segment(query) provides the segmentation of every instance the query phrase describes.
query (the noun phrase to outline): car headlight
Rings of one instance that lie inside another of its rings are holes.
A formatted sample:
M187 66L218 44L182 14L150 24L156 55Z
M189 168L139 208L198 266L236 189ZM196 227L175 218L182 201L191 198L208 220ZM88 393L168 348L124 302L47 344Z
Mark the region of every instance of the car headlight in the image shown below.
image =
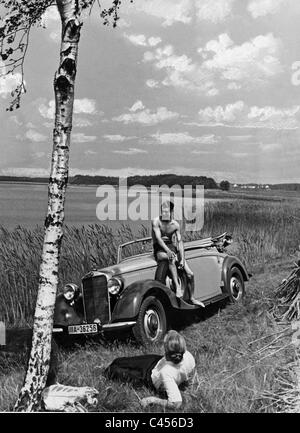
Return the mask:
M110 294L114 295L118 294L122 287L122 281L117 278L111 278L108 282L108 290Z

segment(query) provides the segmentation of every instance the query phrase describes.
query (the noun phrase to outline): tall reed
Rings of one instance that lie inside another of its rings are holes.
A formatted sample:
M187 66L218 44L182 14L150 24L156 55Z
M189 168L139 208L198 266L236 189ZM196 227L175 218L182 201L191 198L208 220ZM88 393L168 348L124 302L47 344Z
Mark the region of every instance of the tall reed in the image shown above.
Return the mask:
M292 204L285 204L269 202L264 203L252 201L236 200L232 202L223 202L209 203L205 208L205 223L202 231L183 234L185 240L193 239L215 235L227 231L233 235L234 242L229 251L237 256L251 269L254 265L266 263L273 259L291 254L298 248L300 236L300 221L294 216L299 208L296 201ZM12 231L0 226L0 320L4 321L11 326L31 325L38 284L38 275L41 256L43 236L43 230L40 226L30 230L20 226ZM116 260L118 245L136 237L144 237L150 235L150 222L148 227L140 225L138 231L138 235L133 235L132 226L123 224L116 229L117 225L100 224L77 227L65 227L59 273L59 281L61 286L70 281L80 284L81 278L84 274L93 268L100 268L114 264Z

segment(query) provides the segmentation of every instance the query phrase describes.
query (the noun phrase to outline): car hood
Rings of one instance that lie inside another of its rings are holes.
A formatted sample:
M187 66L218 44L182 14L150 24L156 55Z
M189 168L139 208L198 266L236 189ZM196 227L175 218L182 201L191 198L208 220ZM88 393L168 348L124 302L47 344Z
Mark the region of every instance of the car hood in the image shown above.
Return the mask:
M103 268L92 270L82 278L88 278L92 276L96 276L99 274L105 273L109 278L116 276L123 275L127 273L137 271L148 268L152 267L157 266L157 264L152 254L148 253L142 255L131 257L122 261L118 264Z

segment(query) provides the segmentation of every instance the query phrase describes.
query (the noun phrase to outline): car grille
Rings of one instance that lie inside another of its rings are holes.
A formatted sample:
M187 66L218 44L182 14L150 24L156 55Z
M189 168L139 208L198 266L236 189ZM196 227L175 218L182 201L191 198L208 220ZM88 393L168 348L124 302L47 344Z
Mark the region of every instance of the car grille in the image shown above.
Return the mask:
M106 324L109 320L109 296L107 288L107 280L105 275L98 276L90 277L83 280L83 293L85 309L87 323L93 323L95 319L100 319L101 324Z

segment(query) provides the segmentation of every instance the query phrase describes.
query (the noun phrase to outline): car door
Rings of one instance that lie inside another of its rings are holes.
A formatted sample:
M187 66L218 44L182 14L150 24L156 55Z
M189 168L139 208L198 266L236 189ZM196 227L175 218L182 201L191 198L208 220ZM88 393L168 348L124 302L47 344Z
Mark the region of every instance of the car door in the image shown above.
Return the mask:
M221 288L222 284L221 278L222 272L223 257L216 252L214 252L203 250L196 250L186 252L186 258L190 267L194 274L195 284L195 290L194 294L195 298L202 301L222 294Z

